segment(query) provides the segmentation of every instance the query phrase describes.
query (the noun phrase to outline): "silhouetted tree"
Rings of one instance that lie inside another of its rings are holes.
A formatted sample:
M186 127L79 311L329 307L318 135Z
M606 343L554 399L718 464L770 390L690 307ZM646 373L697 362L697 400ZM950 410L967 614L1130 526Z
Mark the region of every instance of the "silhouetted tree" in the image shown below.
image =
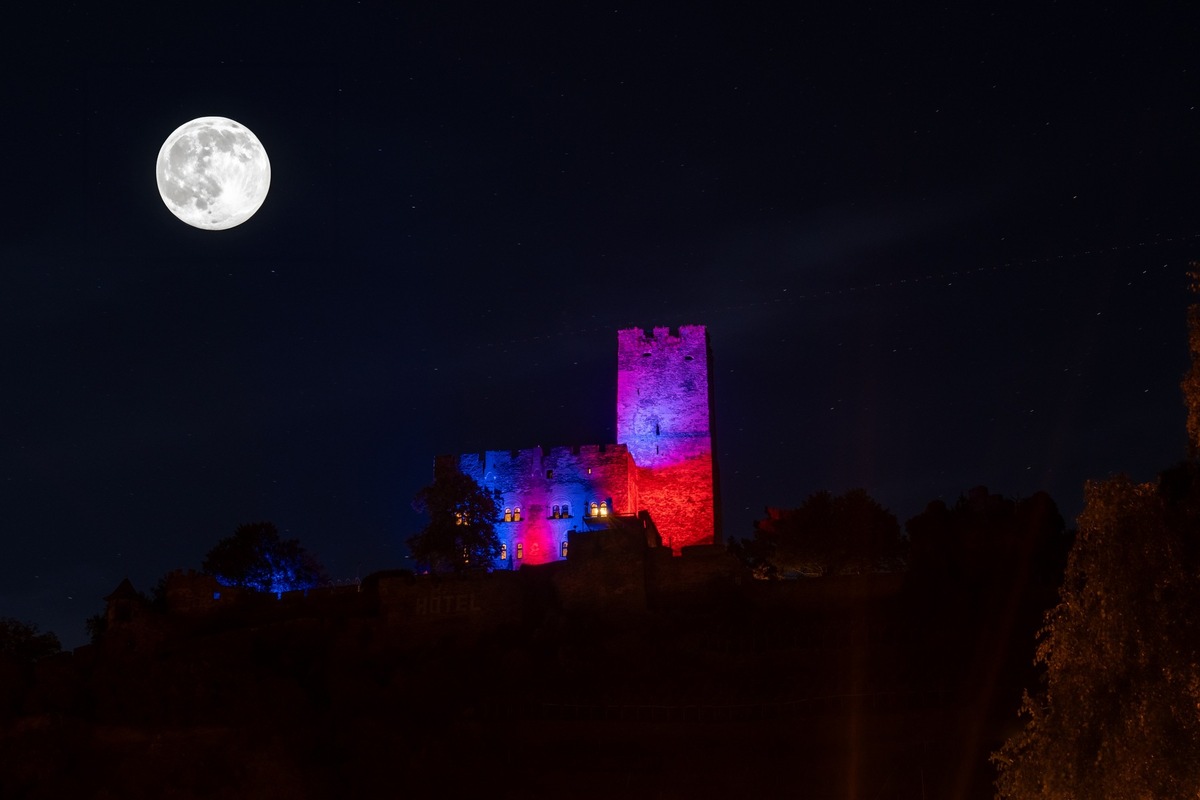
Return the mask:
M203 571L214 576L224 585L248 588L262 592L281 592L315 587L328 581L320 563L294 539L282 539L274 524L267 522L240 524L232 536L222 539L206 556L202 564Z
M1022 709L1027 725L991 757L1000 771L997 786L1001 798L1131 798L1200 796L1200 554L1200 468L1193 461L1163 473L1158 485L1136 484L1123 477L1086 484L1086 503L1069 556L1059 604L1047 615L1035 659L1045 667L1044 687L1031 698L1027 693Z
M494 527L499 513L499 493L484 491L472 477L462 473L453 457L441 457L435 460L433 483L419 491L413 501L414 510L429 515L430 521L423 530L408 539L409 549L418 564L432 572L452 571L457 572L474 568L487 568L499 557L500 543Z
M54 633L39 633L36 625L28 624L10 617L0 617L0 653L8 656L20 662L30 663L61 651L61 644Z
M742 547L759 562L759 570L776 569L780 574L827 575L888 571L902 567L903 547L897 518L862 490L857 488L839 496L824 491L813 494L799 507L794 509L767 509L767 518L755 522L754 541Z
M772 542L762 536L752 538L730 538L726 548L731 554L748 567L755 578L762 580L769 580L778 578L778 569L773 560L775 548Z
M108 626L106 613L102 611L85 618L85 628L89 637L89 641L93 644L98 644L102 639L107 631Z
M968 582L977 586L982 579L998 578L1008 584L1014 578L1014 571L1043 589L1053 591L1060 582L1069 542L1064 521L1053 499L1043 491L1026 498L1016 500L993 494L981 486L970 490L951 507L939 500L931 502L922 513L905 522L909 543L910 567L917 577L938 582Z
M1187 311L1188 342L1191 359L1190 368L1183 379L1181 385L1187 410L1187 430L1190 457L1195 458L1200 454L1200 304L1192 304ZM1194 261L1188 274L1191 281L1190 288L1195 293L1200 294L1200 263Z

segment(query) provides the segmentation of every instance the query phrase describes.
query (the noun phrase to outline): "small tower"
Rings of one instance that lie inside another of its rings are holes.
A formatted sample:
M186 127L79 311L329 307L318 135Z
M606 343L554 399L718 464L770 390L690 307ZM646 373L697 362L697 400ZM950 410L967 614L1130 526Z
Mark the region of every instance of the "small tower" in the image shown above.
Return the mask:
M715 542L716 518L709 390L709 345L705 326L681 326L676 333L666 327L655 327L651 333L638 328L618 331L617 442L626 445L637 466L640 506L649 510L665 544L678 553L683 546Z

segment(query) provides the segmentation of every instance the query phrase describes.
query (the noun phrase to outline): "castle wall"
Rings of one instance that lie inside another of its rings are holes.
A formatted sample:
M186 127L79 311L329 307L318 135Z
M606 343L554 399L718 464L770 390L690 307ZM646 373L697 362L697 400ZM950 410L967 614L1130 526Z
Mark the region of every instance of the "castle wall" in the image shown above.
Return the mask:
M602 503L605 517L636 514L640 504L636 470L628 449L623 445L590 445L573 447L536 448L466 454L459 457L460 469L487 491L498 490L501 494L501 518L495 527L505 551L495 566L502 568L517 568L525 564L539 564L562 559L568 531L585 529L593 515L592 504L597 503L596 515Z
M751 579L744 565L725 548L717 545L688 546L678 558L661 558L651 550L647 563L647 590L651 604L657 607L681 605L685 606L726 601L732 592L740 591L743 584Z
M456 630L466 633L513 623L521 619L524 607L522 585L518 575L501 571L488 575L461 577L382 575L374 582L379 614L389 626L402 628L416 634L436 632L442 634Z
M646 610L646 561L649 548L641 520L627 518L610 529L571 534L571 557L564 569L554 575L553 582L563 608L572 611L583 610L595 612L633 612Z
M637 482L641 506L650 511L666 545L678 554L686 546L713 543L715 536L716 516L709 397L709 358L707 333L704 326L682 326L674 333L667 327L655 327L651 333L636 328L618 331L617 439L627 446L637 465Z

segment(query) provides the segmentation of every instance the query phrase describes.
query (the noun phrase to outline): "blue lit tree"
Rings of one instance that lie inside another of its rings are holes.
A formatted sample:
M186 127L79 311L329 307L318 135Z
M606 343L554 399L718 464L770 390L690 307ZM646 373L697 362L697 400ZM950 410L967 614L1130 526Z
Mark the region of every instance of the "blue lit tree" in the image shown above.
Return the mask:
M239 524L233 535L222 540L208 553L202 564L203 571L216 577L221 584L274 593L311 588L327 582L327 578L320 563L294 539L282 539L274 524L267 522Z

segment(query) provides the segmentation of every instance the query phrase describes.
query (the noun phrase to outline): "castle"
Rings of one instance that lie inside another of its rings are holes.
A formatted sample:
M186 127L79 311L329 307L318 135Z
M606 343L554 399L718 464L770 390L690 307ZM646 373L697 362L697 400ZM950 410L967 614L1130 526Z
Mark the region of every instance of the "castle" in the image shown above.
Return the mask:
M457 460L460 470L488 491L499 492L502 515L496 526L502 549L494 567L513 570L525 564L541 564L568 558L569 533L596 530L618 525L642 527L651 545L663 544L677 554L686 546L714 543L717 539L717 515L710 403L710 353L706 327L697 325L676 328L658 327L648 332L638 328L618 330L616 444L480 452L444 457Z

